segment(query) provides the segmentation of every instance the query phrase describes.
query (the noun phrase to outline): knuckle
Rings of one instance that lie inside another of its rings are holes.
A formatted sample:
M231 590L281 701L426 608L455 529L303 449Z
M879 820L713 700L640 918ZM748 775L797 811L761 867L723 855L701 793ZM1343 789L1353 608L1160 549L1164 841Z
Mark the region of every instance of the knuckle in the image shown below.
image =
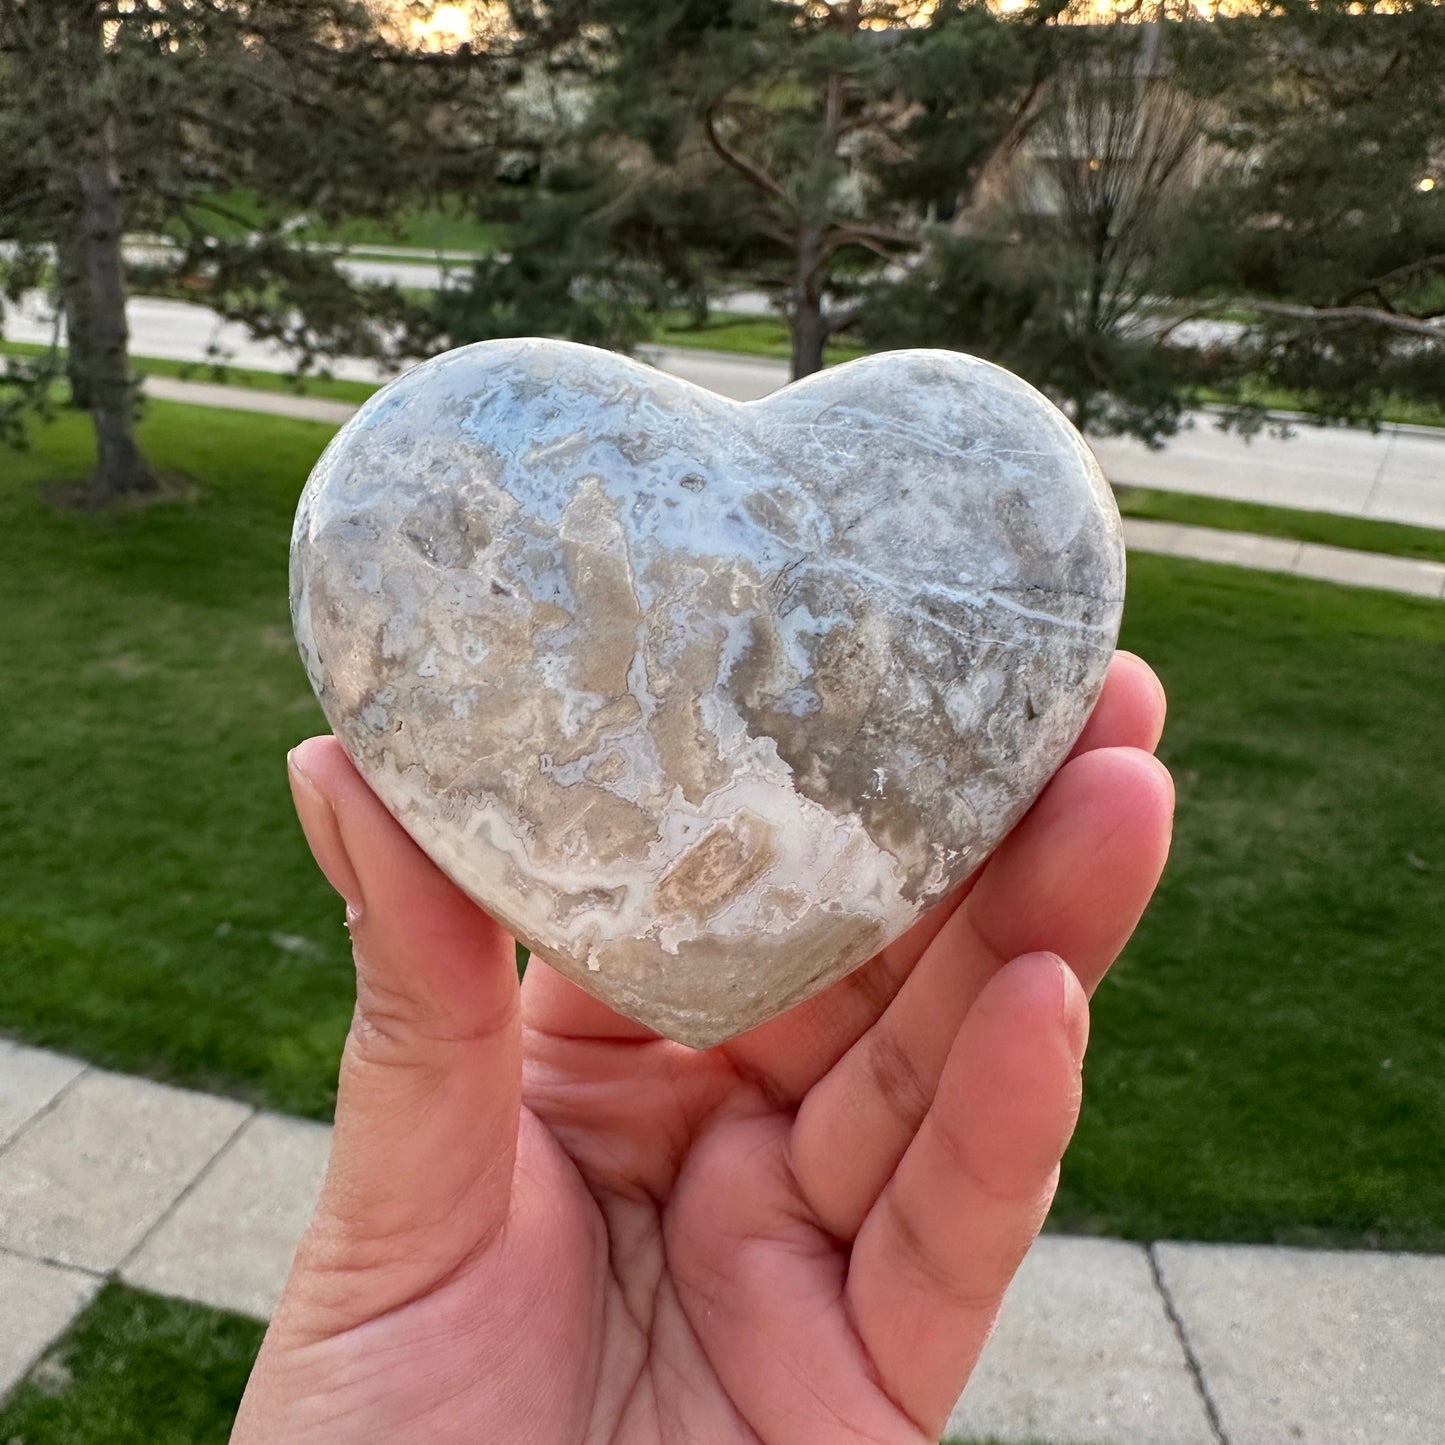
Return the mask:
M934 1091L932 1084L925 1079L918 1065L896 1033L883 1026L871 1035L865 1047L865 1059L870 1082L886 1110L912 1134L927 1113Z

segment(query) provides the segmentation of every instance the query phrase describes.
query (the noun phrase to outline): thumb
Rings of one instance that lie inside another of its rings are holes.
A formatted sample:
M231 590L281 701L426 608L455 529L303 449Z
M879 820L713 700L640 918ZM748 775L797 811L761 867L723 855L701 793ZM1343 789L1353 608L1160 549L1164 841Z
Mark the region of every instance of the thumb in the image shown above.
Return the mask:
M506 1220L516 1148L521 1086L519 991L512 938L446 879L383 808L332 737L311 739L294 750L287 763L297 812L309 844L324 874L345 900L357 972L357 1007L342 1057L331 1159L314 1219L303 1240L286 1294L306 1295L305 1318L324 1334L350 1327L416 1297L488 1245Z

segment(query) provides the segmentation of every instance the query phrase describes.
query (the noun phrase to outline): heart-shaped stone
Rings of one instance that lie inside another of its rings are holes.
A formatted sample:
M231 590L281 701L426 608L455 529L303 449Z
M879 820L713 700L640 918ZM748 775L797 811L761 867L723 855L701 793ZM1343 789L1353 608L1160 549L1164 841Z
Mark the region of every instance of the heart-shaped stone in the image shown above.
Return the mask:
M1097 696L1116 639L1123 598L1123 550L1113 498L1084 442L1048 400L1012 374L961 354L913 350L861 359L742 406L615 355L560 342L486 342L437 357L384 388L339 432L316 467L300 503L292 548L292 616L307 672L338 738L378 796L437 865L544 960L622 1013L697 1048L728 1039L827 987L892 940L974 869L1020 817L1073 745Z

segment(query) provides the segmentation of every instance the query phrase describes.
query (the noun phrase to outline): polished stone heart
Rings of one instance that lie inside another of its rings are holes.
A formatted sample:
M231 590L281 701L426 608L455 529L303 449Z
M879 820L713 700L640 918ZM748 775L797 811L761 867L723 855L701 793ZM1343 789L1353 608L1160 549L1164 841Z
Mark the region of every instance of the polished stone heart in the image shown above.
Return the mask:
M339 740L384 803L444 872L546 961L619 1011L693 1047L711 1045L770 1018L834 982L898 935L980 863L1020 817L1071 748L1095 700L1118 633L1125 571L1117 510L1092 455L1058 410L1011 373L959 354L918 350L867 357L742 406L608 352L532 339L467 346L418 367L373 397L326 449L301 499L292 548L292 616L307 672Z

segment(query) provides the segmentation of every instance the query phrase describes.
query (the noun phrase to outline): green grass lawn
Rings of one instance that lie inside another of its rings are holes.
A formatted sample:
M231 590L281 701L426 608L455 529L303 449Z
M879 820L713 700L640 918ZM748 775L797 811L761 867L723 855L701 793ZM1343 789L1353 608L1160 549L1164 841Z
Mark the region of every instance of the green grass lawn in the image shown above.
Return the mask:
M0 1440L10 1445L225 1445L262 1333L262 1326L246 1319L110 1284L37 1365L8 1401L0 1406Z
M296 230L297 238L363 249L368 246L398 246L432 250L453 250L489 254L505 247L508 237L507 226L475 218L460 201L457 205L411 209L388 225L369 219L355 219L331 225L306 225ZM261 223L263 211L253 191L237 190L215 195L214 200L225 214L198 207L207 225L224 237L240 237Z
M1433 1250L1445 1248L1445 1174L1437 1167L1438 1122L1445 1114L1445 949L1438 923L1445 854L1439 827L1445 796L1438 746L1445 735L1445 608L1436 603L1146 556L1133 556L1123 642L1154 661L1172 697L1164 752L1180 787L1176 846L1164 883L1129 952L1097 999L1085 1114L1065 1168L1055 1226L1130 1236L1352 1243Z
M331 227L308 227L298 233L307 240L345 245L363 256L367 247L403 247L434 251L468 252L479 255L490 255L505 248L510 237L506 225L478 220L459 211L429 209L407 213L393 226L384 226L374 221L353 220Z
M1133 948L1098 999L1088 1109L1066 1168L1056 1224L1132 1236L1339 1242L1445 1249L1445 1175L1433 1162L1445 1103L1445 951L1438 926L1442 852L1445 608L1438 603L1136 555L1123 641L1155 661L1174 698L1164 752L1180 779L1180 819L1174 863ZM312 867L289 811L283 764L286 748L321 725L289 640L285 549L296 492L329 433L320 425L157 403L147 409L143 436L157 462L200 479L200 499L105 517L54 510L36 498L38 484L83 473L88 445L80 417L40 431L29 453L0 453L0 672L7 680L7 765L0 773L0 1027L113 1066L215 1089L318 1118L327 1116L351 987L340 908Z
M7 681L7 758L0 776L0 958L5 959L0 1025L106 1063L215 1087L319 1117L329 1109L331 1075L349 1014L349 970L340 916L288 815L284 752L322 723L296 661L286 610L286 541L298 488L331 432L326 426L155 403L142 433L158 464L202 479L199 501L104 517L53 510L35 498L37 479L80 476L89 457L82 419L71 415L38 433L33 451L0 454L0 600L10 624L0 632L0 673Z
M658 344L696 349L713 350L787 361L792 353L790 334L785 323L776 317L721 311L716 311L699 327L680 314L670 316L657 330L653 340ZM838 345L827 347L825 354L826 363L831 365L867 354L866 349L858 346Z

